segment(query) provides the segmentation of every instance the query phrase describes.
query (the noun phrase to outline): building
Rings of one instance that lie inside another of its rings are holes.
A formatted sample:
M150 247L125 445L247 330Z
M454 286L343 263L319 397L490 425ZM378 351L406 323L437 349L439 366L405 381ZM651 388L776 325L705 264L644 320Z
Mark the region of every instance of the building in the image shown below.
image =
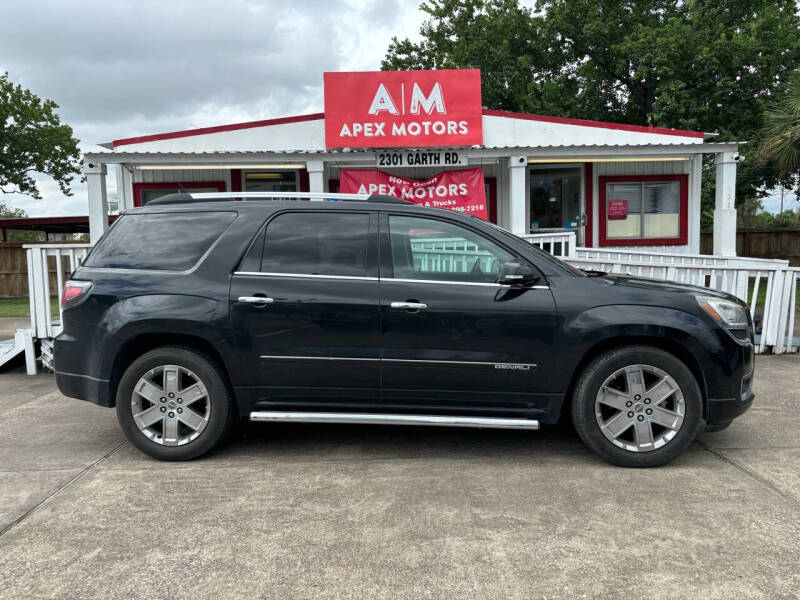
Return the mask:
M519 235L574 230L578 246L597 248L620 246L658 252L699 254L702 156L713 153L717 166L714 254L734 256L736 213L733 205L738 144L709 142L714 134L499 111L480 107L480 72L473 70L325 74L325 113L312 114L131 137L101 144L103 150L85 154L93 241L105 230L107 164L115 165L120 210L138 206L182 187L189 191L289 191L334 192L360 189L399 192L394 183L417 192L419 201L437 198L456 209L477 208L477 213ZM447 189L463 191L462 198L449 198ZM443 172L448 174L449 185L435 177Z

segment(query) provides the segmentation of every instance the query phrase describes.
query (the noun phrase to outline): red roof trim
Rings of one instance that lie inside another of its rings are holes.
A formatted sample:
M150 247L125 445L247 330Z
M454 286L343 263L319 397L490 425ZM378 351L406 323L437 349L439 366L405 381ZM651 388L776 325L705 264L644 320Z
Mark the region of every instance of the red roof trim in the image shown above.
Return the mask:
M705 133L685 130L613 123L598 121L532 114L489 109L482 109L484 115L589 127L618 130L696 138L703 138ZM147 142L179 138L260 127L324 119L324 113L315 113L306 115L287 117L231 124L154 134L128 138L117 139L112 142L114 147Z
M316 113L312 114L255 121L186 130L119 139L112 142L115 147L133 144L201 135L229 131L283 124L324 119L324 113Z
M623 124L589 120L531 114L489 109L483 109L481 114L485 115L554 123L618 130L667 135L696 138L704 138L704 133L700 132L665 128Z

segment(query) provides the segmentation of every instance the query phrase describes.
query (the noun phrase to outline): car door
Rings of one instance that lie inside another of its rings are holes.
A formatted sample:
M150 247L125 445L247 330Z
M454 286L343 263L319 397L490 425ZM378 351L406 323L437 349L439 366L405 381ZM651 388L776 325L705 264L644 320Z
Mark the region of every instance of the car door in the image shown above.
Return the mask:
M380 369L380 341L377 264L377 213L328 209L319 211L305 210L282 212L271 218L252 245L239 269L232 277L230 296L231 323L244 361L250 373L250 386L262 404L303 403L309 405L336 402L373 402L378 400Z
M507 248L477 231L447 218L385 213L381 215L381 302L382 324L382 399L385 404L466 409L506 410L536 408L538 394L547 394L555 356L554 339L556 323L555 302L544 277L529 287L513 287L496 283L502 264L512 261L524 261Z

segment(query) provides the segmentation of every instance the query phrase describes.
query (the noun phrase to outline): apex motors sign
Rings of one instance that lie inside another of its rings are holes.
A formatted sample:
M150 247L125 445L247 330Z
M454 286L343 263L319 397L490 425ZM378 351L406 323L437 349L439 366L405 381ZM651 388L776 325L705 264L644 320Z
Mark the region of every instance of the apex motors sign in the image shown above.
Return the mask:
M326 147L333 148L449 147L482 144L482 125L480 71L476 69L463 70L404 71L390 72L328 72L324 74L325 127Z

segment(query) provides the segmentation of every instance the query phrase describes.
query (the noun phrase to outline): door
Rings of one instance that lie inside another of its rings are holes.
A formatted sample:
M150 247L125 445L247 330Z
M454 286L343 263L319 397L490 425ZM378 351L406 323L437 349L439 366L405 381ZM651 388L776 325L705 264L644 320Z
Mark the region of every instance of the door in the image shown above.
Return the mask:
M495 284L503 263L522 260L506 248L472 229L445 219L388 214L381 217L381 307L383 336L382 398L384 403L400 405L492 410L523 409L536 407L536 393L546 393L554 360L555 309L553 297L543 277L534 286L519 288Z
M250 384L263 406L285 403L325 404L334 401L371 402L377 400L380 373L379 320L377 264L377 214L332 210L282 212L266 223L265 231L252 245L239 270L233 275L230 295L231 319L244 361L251 375Z
M566 229L576 231L578 245L583 244L582 199L583 190L580 166L537 166L530 170L530 210L529 221L530 231L534 233L538 230Z

